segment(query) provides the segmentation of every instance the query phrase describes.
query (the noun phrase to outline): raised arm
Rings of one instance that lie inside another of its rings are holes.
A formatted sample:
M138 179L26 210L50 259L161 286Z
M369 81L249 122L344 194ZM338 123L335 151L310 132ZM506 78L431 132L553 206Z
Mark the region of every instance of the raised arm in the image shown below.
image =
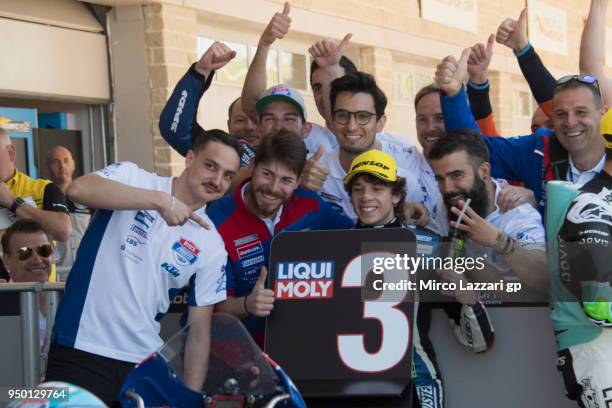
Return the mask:
M548 117L552 119L552 98L555 86L555 79L544 65L533 47L529 42L527 34L527 10L526 8L521 11L518 21L511 18L505 19L499 26L496 37L496 41L512 49L518 61L521 71L527 82L536 101Z
M467 85L467 92L472 113L478 124L483 135L492 136L500 136L496 128L491 104L489 96L490 84L488 74L488 68L493 55L493 47L495 39L495 35L490 35L486 45L479 43L473 46L468 61L468 67L469 79Z
M190 219L200 223L201 219L185 204L178 199L165 192L138 188L119 181L104 177L94 173L90 173L75 179L68 189L67 194L72 201L77 202L92 208L110 210L154 210L159 212L169 226L182 225Z
M471 48L465 48L458 62L453 56L447 56L437 66L435 74L435 82L440 87L442 94L440 98L446 133L457 129L466 128L474 129L480 133L480 129L477 124L471 111L463 85L464 80L468 77L468 59L471 53Z
M241 98L243 110L255 124L259 122L255 107L259 97L266 88L267 80L267 73L266 68L267 58L271 45L278 39L282 39L289 31L291 20L289 16L290 8L290 4L285 2L282 13L275 13L260 38L254 58L249 67L242 92Z
M596 77L599 83L605 105L612 106L612 78L607 77L604 70L605 62L605 51L606 47L605 36L607 8L608 0L591 0L589 14L581 38L579 66L581 74L588 74Z
M192 145L192 137L200 133L202 128L197 121L197 110L201 98L210 85L214 76L214 71L221 68L234 58L236 53L228 48L225 44L216 41L207 49L198 62L192 65L187 72L178 82L160 115L159 127L161 135L168 144L181 155L185 156Z
M321 81L323 96L323 102L325 113L325 117L331 121L330 84L335 79L344 75L344 70L339 64L344 52L350 41L352 34L347 33L340 43L331 39L326 39L319 41L309 48L309 52L316 62L318 67L323 70L324 74Z

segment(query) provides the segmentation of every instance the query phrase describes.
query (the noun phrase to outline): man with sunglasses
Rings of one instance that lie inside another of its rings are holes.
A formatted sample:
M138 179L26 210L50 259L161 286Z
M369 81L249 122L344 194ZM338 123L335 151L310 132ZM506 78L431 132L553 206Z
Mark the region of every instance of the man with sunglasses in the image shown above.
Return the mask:
M533 191L541 213L544 214L545 202L544 183L549 180L565 180L582 185L590 180L603 169L605 161L605 150L603 141L600 136L600 121L607 108L603 103L597 81L594 77L586 75L570 75L557 80L555 87L552 102L554 132L548 129L540 129L531 135L510 138L484 137L490 153L491 171L492 177L520 181ZM467 58L461 58L458 62L453 56L448 56L437 66L436 81L443 93L441 100L445 126L448 132L463 128L479 129L470 110L463 84L463 80L467 72Z
M2 259L4 264L10 275L10 282L48 282L54 260L52 241L41 225L32 219L20 219L10 226L2 237L1 242L3 254ZM46 320L43 314L39 312L39 338L41 350L43 348L46 336ZM44 295L41 291L39 304L44 306Z
M52 238L59 241L66 241L70 237L71 227L64 195L57 185L48 180L40 179L33 179L15 167L16 148L12 143L8 133L0 126L0 230L4 230L18 219L32 219L39 223ZM0 278L6 279L6 272L0 263ZM50 281L55 281L55 270L51 271Z

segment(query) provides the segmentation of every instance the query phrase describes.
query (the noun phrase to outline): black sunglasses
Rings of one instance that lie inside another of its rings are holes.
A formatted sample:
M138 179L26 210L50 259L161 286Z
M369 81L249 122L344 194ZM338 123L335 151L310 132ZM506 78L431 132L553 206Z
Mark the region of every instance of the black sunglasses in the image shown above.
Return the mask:
M20 261L25 261L32 257L34 250L40 256L44 258L48 258L53 252L53 246L49 244L43 244L34 248L26 246L17 249L17 254Z
M555 88L571 82L576 81L590 86L596 90L598 95L601 99L601 93L599 85L597 80L594 76L588 75L567 75L562 77L556 81Z

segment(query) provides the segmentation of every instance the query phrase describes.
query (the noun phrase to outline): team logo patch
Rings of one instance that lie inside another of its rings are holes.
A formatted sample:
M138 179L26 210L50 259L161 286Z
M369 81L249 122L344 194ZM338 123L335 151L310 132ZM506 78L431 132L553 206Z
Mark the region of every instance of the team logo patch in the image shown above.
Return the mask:
M172 249L175 260L181 265L185 266L194 264L196 261L200 250L191 242L182 238L173 244Z
M141 210L137 212L135 216L135 220L143 225L147 229L149 228L151 224L154 220L154 217L147 211Z
M170 263L165 262L161 264L161 268L166 272L172 276L176 278L180 275L180 272L178 268Z
M575 224L579 224L591 222L600 222L612 226L612 205L607 204L601 197L591 193L586 193L584 194L580 194L575 200L573 205L567 215L567 219Z
M146 240L147 240L148 236L148 233L142 228L135 224L132 224L130 228L130 232L131 231L138 235L142 238Z
M331 298L333 295L333 281L335 269L335 265L334 261L306 261L304 262L281 262L276 265L275 274L276 279L274 287L275 297L278 299L298 299Z
M133 235L128 235L126 239L126 243L134 247L136 247L139 245L146 244L137 237Z
M263 263L265 259L264 255L259 255L259 256L252 258L247 259L240 261L241 265L242 268L246 268L255 265L259 263Z
M242 259L250 256L258 254L263 253L263 247L261 241L255 241L257 242L252 242L241 246L236 248L238 259Z
M237 246L237 247L250 242L257 240L258 238L257 234L251 234L251 235L234 240L234 245Z

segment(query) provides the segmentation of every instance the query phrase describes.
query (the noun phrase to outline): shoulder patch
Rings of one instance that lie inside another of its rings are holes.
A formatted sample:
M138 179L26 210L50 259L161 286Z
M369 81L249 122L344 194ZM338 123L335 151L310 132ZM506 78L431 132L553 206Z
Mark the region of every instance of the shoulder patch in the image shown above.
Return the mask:
M567 216L567 220L576 224L579 224L593 222L599 222L604 223L612 227L612 205L604 201L603 197L592 193L582 193L575 198L572 206L568 212Z

